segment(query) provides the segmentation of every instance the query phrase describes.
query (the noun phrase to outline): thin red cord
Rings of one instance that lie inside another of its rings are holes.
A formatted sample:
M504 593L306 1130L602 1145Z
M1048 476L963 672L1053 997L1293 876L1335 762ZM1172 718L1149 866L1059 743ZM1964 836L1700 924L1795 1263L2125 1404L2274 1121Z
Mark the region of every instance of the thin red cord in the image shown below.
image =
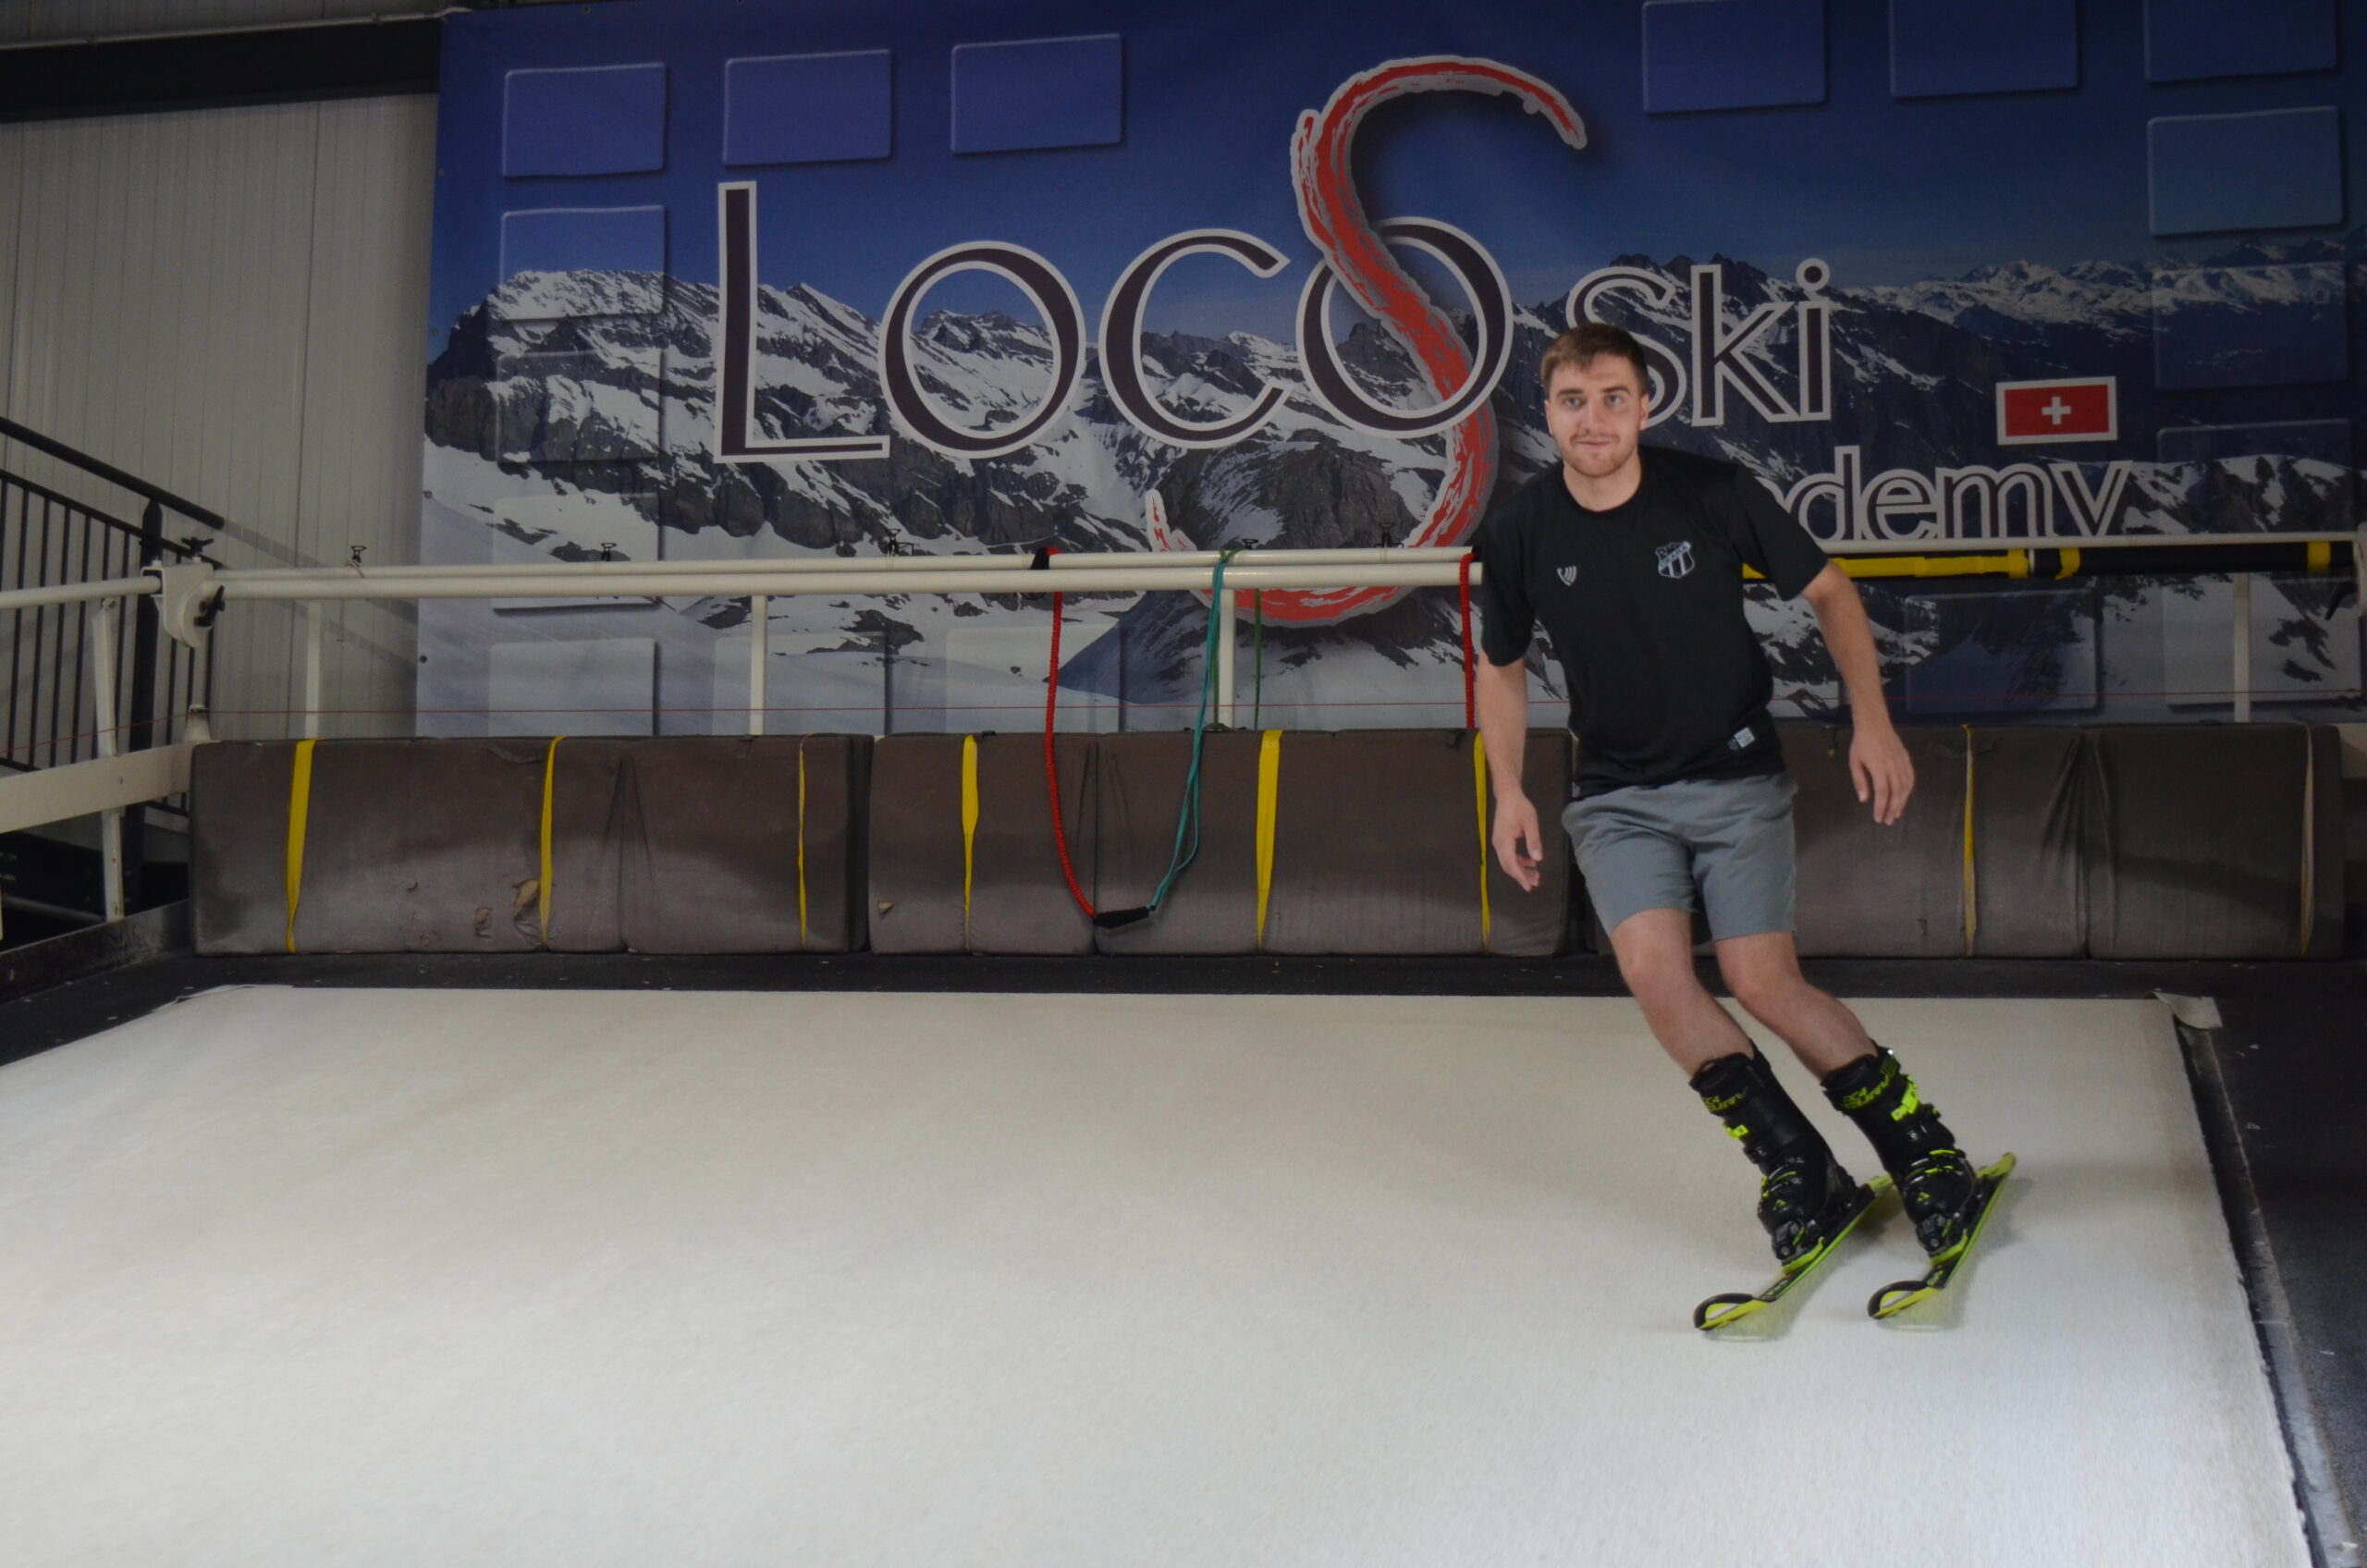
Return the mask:
M1474 653L1470 574L1474 555L1467 551L1458 560L1458 571L1461 622L1461 643L1464 677L1466 729L1476 729L1476 674Z
M1056 592L1052 596L1052 622L1044 738L1044 755L1051 823L1061 865L1069 888L1079 908L1090 920L1097 912L1082 889L1074 873L1065 837L1054 743L1063 595ZM1058 546L1046 546L1046 557L1058 553Z

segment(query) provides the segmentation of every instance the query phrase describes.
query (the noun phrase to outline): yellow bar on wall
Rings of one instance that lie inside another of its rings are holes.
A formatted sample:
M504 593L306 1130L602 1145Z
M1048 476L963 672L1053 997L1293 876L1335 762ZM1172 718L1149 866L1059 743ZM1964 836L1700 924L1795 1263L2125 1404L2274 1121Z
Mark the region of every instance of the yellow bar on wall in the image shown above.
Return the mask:
M293 758L286 856L286 940L288 952L296 953L295 925L300 900L303 856L308 823L313 758L316 740L307 739L299 741Z
M963 925L964 946L967 946L971 919L975 831L980 813L977 770L977 738L973 735L964 737L962 755L961 806L963 867Z
M1272 729L1262 732L1259 755L1255 843L1257 888L1256 900L1256 944L1261 951L1268 918L1274 854L1279 781L1279 758L1282 730Z
M554 737L547 750L539 836L539 875L537 893L539 936L543 944L547 947L551 903L553 817L556 753L562 737Z
M801 736L797 756L798 775L798 804L796 850L799 942L801 952L808 947L808 907L806 857L807 778L806 772L805 739Z

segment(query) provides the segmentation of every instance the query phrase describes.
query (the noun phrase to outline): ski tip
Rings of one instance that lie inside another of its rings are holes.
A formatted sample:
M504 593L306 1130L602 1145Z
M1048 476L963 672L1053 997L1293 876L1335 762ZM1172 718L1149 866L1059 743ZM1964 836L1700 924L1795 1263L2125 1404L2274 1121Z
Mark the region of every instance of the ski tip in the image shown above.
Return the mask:
M1704 1331L1713 1330L1749 1316L1768 1305L1760 1296L1730 1293L1708 1297L1696 1307L1694 1315L1694 1327Z

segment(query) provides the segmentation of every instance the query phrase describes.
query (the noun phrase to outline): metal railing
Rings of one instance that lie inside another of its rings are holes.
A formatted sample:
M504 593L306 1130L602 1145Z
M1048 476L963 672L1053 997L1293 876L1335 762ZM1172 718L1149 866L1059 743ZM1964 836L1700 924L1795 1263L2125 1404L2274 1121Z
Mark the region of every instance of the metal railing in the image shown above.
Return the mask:
M203 699L211 670L200 652L162 635L154 599L142 596L126 608L114 597L18 603L0 612L0 776L13 776L109 758L171 743L179 717ZM12 421L0 418L0 435L143 502L137 523L11 471L0 470L0 592L25 600L139 577L148 566L199 558L205 541L167 537L168 512L210 530L224 525L219 515ZM127 879L136 899L144 853L142 819L110 812L104 828L110 917L119 915Z
M0 643L10 673L0 730L0 766L20 771L95 758L103 732L115 735L124 749L141 749L168 735L171 715L186 710L202 676L193 651L157 638L153 606L120 619L113 632L115 665L129 674L112 712L100 712L84 668L100 626L90 601L0 611ZM47 488L0 470L0 587L12 590L73 585L136 576L145 564L168 554L185 557L190 552L165 540L152 544L143 530Z
M1242 595L1278 590L1451 587L1484 582L1485 568L1457 547L1207 552L815 559L729 563L634 563L443 567L411 565L221 571L207 558L158 562L141 573L99 574L64 586L0 586L0 616L49 608L88 614L98 628L89 666L95 712L112 707L124 600L130 618L169 632L175 647L202 648L215 613L227 602L282 602L308 608L300 734L319 734L323 680L320 606L334 601L472 598L744 597L750 601L752 642L747 733L765 732L766 610L771 598L794 594L934 594L1193 593L1212 600L1217 723L1236 723L1235 644ZM1963 575L2057 582L2085 574L2189 573L2214 566L2233 575L2300 569L2367 577L2367 528L2353 533L2091 537L2074 541L1919 541L1856 545L1836 555L1853 576ZM200 716L182 711L187 732L173 742L118 753L112 737L162 725L100 727L92 761L0 781L0 830L132 806L186 788L190 743L208 738ZM2250 595L2238 590L2233 631L2239 678L2250 638ZM123 907L111 858L109 909ZM162 694L175 697L190 688L167 677ZM2238 717L2249 718L2249 702L2238 692Z

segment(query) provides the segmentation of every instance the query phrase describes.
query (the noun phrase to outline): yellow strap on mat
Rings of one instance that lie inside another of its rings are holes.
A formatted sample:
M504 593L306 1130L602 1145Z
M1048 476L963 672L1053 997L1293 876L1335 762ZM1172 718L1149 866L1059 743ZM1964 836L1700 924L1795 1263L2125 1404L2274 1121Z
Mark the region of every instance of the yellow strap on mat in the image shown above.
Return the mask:
M1267 925L1272 873L1278 797L1280 751L1282 732L1277 729L1262 732L1259 754L1255 836L1257 946L1261 951Z
M798 911L800 950L804 950L808 944L808 911L806 868L806 835L807 783L805 751L805 738L801 737L797 755L798 802L796 852Z
M546 947L548 943L553 869L552 843L556 753L558 744L565 737L554 737L547 751L539 833L539 875L537 889L539 937Z
M1476 730L1469 733L1473 748L1479 849L1479 906L1483 953L1491 952L1492 931L1489 885L1489 864L1490 852L1489 814L1490 796L1484 742Z
M965 949L968 942L971 916L975 829L979 816L979 795L977 778L977 741L975 736L964 736L962 761L962 816L963 871L963 929Z
M2306 570L2314 572L2331 570L2333 546L2331 541L2318 540L2310 542L2306 547Z
M1968 957L1973 955L1978 927L1978 902L1975 861L1975 751L1972 726L1962 726L1967 748L1963 816L1962 922L1964 932L1964 953Z
M307 830L313 755L316 741L309 738L299 741L293 758L286 855L286 950L296 953L295 924L300 899L303 854Z

